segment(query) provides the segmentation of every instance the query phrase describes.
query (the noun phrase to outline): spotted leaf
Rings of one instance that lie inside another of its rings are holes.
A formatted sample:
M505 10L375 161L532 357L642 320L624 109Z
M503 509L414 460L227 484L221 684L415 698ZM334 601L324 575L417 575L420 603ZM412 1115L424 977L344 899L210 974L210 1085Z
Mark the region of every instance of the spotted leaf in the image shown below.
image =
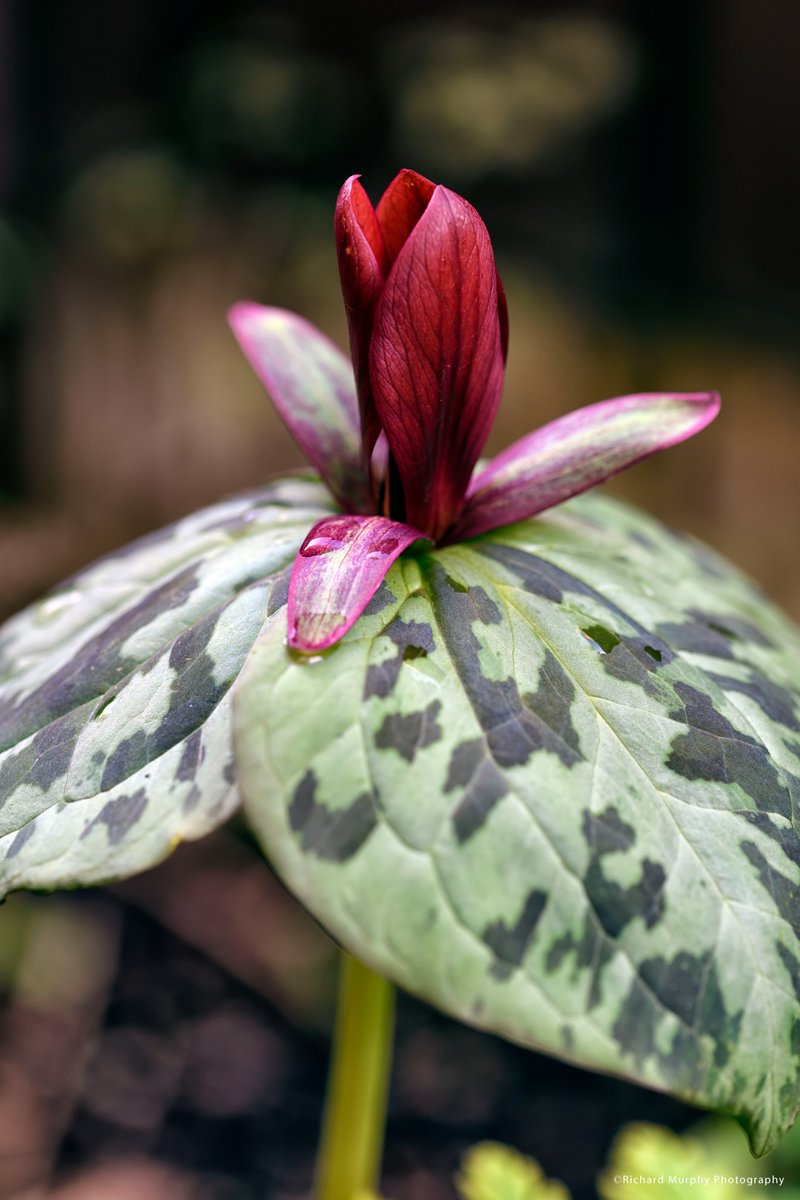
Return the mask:
M331 509L324 490L314 482L290 480L211 507L102 560L8 623L0 632L0 894L19 887L52 888L127 876L163 858L182 839L198 838L224 821L238 805L230 736L230 690L257 635L286 601L291 564L309 527Z
M588 493L534 520L458 545L403 555L343 642L312 660L287 653L283 617L268 626L249 658L234 700L237 763L247 816L286 884L345 947L387 976L462 1020L593 1068L613 1073L738 1117L761 1153L790 1126L797 1112L800 1035L800 845L797 820L800 779L800 634L723 560L624 506Z

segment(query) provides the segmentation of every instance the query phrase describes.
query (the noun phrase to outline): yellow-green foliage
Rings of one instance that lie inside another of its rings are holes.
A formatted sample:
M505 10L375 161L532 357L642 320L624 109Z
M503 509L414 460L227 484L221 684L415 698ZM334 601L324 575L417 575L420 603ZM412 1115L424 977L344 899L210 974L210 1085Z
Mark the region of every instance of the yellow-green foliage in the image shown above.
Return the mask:
M570 1193L562 1182L546 1178L538 1162L500 1144L487 1142L471 1148L463 1160L461 1173L456 1181L462 1200L570 1200Z
M598 1190L603 1200L679 1200L701 1194L704 1200L743 1200L745 1193L753 1200L764 1200L766 1193L763 1189L735 1182L743 1164L738 1161L739 1155L724 1155L722 1162L710 1153L710 1147L696 1136L676 1134L661 1126L641 1123L627 1126L617 1138L612 1148L608 1165L598 1178ZM748 1175L760 1175L742 1142L740 1148L749 1162Z
M800 1200L800 1122L773 1153L757 1161L750 1155L741 1132L731 1120L712 1118L699 1123L687 1133L679 1135L659 1125L637 1123L625 1126L613 1144L607 1165L596 1180L601 1200L701 1200L766 1200L779 1189L782 1200ZM463 1159L462 1172L456 1181L461 1200L569 1200L570 1193L561 1181L546 1179L538 1162L500 1144L486 1142L473 1147Z

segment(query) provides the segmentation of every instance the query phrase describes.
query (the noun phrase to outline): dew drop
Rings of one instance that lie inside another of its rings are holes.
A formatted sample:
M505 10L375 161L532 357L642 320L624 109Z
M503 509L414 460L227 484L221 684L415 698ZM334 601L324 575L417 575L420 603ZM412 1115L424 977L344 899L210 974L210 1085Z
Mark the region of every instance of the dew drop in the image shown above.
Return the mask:
M400 543L398 537L387 537L378 542L371 548L366 557L373 560L388 557L396 551Z
M315 534L311 534L302 545L299 552L302 557L313 557L330 553L341 549L354 539L357 533L357 527L350 522L342 520L338 521L327 522L325 530Z
M326 536L318 536L310 539L302 545L299 552L302 557L314 557L327 554L341 548L343 542Z
M304 666L315 665L325 660L326 655L322 653L313 654L309 654L291 645L287 636L284 640L284 644L291 658L298 666Z

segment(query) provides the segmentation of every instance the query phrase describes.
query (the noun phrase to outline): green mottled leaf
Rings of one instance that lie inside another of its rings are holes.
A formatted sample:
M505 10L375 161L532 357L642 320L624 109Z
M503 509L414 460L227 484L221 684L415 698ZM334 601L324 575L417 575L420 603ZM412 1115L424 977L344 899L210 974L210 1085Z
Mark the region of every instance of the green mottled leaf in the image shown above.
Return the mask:
M570 1193L562 1182L546 1178L539 1163L502 1144L486 1142L472 1147L464 1157L461 1173L456 1181L461 1200L569 1200Z
M314 482L286 480L271 487L215 505L107 557L7 623L0 632L0 895L20 887L52 888L128 876L162 859L180 840L197 838L224 822L238 805L230 736L230 688L269 614L284 605L292 561L309 527L331 508L325 491Z
M247 814L285 882L336 938L375 969L469 1023L738 1117L761 1153L787 1129L797 1113L800 973L797 810L800 743L800 635L762 596L716 556L618 503L589 494L533 520L466 543L399 559L363 616L339 645L311 660L288 655L282 616L265 630L237 687L235 714L238 764Z

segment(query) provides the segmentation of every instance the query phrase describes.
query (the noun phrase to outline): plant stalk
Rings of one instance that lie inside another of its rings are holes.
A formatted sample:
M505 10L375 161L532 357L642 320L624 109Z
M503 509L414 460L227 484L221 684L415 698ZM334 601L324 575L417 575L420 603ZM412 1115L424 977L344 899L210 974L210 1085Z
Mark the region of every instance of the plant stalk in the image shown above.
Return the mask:
M342 951L338 1002L331 1064L316 1175L315 1200L362 1200L377 1194L384 1136L391 1059L394 1016L394 986Z

